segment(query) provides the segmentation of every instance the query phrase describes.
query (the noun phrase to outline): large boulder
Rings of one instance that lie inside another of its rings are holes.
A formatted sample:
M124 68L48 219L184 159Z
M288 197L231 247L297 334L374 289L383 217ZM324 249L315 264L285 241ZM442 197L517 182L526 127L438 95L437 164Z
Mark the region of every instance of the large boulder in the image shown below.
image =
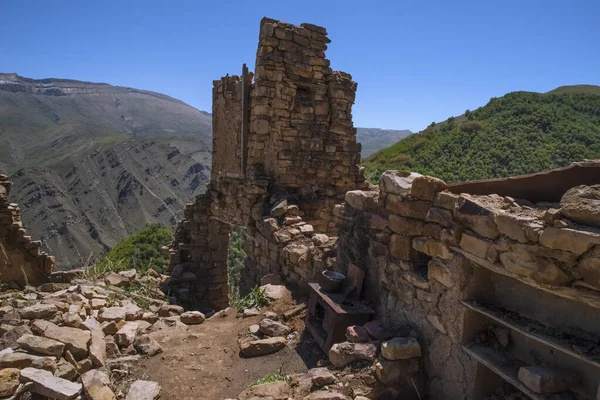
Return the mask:
M586 225L600 227L600 185L595 185L589 186L581 185L572 188L564 194L560 202L562 213L568 218L576 222Z

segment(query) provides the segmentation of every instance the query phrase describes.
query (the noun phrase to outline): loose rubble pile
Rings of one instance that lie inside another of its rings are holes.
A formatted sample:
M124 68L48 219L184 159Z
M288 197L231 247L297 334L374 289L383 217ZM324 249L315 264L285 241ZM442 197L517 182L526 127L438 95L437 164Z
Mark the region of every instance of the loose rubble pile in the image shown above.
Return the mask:
M334 344L329 353L329 360L321 360L320 365L330 365L311 369L305 374L295 374L283 377L280 380L254 385L239 395L238 400L255 399L265 399L348 400L401 398L406 399L418 398L423 391L423 381L419 373L420 367L421 347L414 332L409 337L395 337L383 327L379 321L371 321L362 326L349 326L346 332L347 342ZM289 328L282 323L274 320L278 315L266 315L259 325L250 326L250 336L239 341L242 354L251 348L250 356L266 354L278 350L272 343L280 343L284 347ZM260 340L261 335L269 338Z
M149 276L137 278L135 270L112 273L95 280L74 279L69 283L46 283L36 288L28 287L23 291L14 291L1 295L0 322L0 397L10 396L14 399L26 399L29 392L57 400L78 399L99 400L116 399L139 400L152 400L159 397L161 389L157 382L134 381L125 394L121 389L131 367L142 356L153 356L162 352L162 347L147 333L171 327L187 329L187 325L201 324L205 318L201 312L185 312L180 306L170 305L162 301L125 292L122 288L134 283L153 281L157 283L158 279ZM129 297L136 296L145 307L141 307ZM72 272L71 277L78 275Z

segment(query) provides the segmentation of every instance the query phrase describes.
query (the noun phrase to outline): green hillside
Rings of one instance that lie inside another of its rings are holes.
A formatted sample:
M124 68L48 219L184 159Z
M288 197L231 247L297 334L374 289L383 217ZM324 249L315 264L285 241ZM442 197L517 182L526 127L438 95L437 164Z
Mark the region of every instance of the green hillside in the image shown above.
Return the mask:
M565 166L575 161L586 159L600 158L600 87L588 85L559 87L550 93L512 92L500 98L494 98L486 105L474 111L467 111L464 115L431 125L420 133L411 135L397 143L374 154L363 162L368 178L375 182L383 171L391 169L406 169L439 177L449 182L510 176L535 172Z

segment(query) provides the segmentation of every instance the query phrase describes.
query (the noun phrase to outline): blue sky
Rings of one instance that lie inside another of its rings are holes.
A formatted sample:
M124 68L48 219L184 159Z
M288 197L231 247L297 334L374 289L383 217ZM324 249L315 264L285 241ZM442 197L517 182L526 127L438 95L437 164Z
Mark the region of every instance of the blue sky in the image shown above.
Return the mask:
M358 84L358 94L353 114L356 126L420 130L433 121L439 121L485 104L490 98L517 90L545 92L558 86L583 83L600 85L600 0L555 0L402 1L257 0L237 1L157 1L151 0L53 1L4 0L0 9L0 70L34 78L58 77L101 82L157 91L180 99L200 109L210 111L212 80L227 74L238 74L244 62L253 67L260 20L264 15L292 23L308 22L327 27L332 42L327 53L333 68L351 73Z

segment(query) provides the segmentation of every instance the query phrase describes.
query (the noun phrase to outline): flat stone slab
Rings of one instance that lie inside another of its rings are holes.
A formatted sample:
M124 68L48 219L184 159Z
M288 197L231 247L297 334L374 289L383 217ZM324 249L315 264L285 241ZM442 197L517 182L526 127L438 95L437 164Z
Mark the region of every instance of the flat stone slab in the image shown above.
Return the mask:
M56 306L52 304L47 304L39 303L41 304L36 304L32 306L23 308L19 313L22 318L27 319L42 319L50 317L54 315L58 310Z
M537 393L547 394L561 392L567 390L576 386L580 380L579 376L573 373L555 368L540 366L528 366L519 368L518 378L523 384L533 391Z
M126 400L154 400L159 398L162 387L156 382L150 381L137 380L132 384L126 397Z
M286 339L283 337L274 337L272 338L264 339L245 342L240 343L240 353L245 356L251 357L255 356L259 356L269 354L276 352L284 348L286 344Z
M35 352L41 354L53 356L60 357L64 351L65 347L64 343L52 339L26 334L18 338L17 342L20 348L24 350Z
M398 337L382 343L381 348L381 353L384 358L388 360L401 360L421 357L421 346L415 338L409 337Z
M33 384L31 390L32 392L57 400L66 400L75 399L82 392L82 385L79 383L71 382L67 380L54 376L48 371L32 368L24 368L21 372L20 382L27 383L31 382Z

